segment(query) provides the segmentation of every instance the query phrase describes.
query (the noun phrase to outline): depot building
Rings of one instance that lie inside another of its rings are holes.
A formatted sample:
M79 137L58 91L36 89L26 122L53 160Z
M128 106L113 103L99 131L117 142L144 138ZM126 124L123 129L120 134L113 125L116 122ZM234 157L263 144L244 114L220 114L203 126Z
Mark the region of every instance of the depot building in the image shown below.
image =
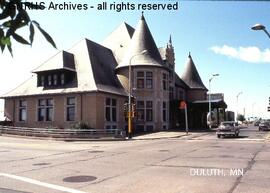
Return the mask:
M126 23L122 24L99 44L88 39L83 39L68 50L61 51L36 68L32 70L32 76L16 88L1 96L5 101L4 115L13 122L14 126L23 127L71 128L77 123L83 123L94 129L127 129L127 120L124 114L124 104L128 101L129 89L129 78L131 78L131 94L136 107L136 115L133 120L133 128L137 131L165 130L178 128L183 130L185 126L184 110L179 109L179 103L184 100L187 104L189 128L194 129L207 128L207 116L208 110L207 89L202 81L192 58L191 54L187 54L187 62L183 73L180 77L175 71L175 56L173 43L170 36L167 45L158 48L151 33L144 16L142 15L136 27L132 27ZM223 100L214 100L211 106L221 113L227 106ZM131 77L129 77L129 65L131 65Z

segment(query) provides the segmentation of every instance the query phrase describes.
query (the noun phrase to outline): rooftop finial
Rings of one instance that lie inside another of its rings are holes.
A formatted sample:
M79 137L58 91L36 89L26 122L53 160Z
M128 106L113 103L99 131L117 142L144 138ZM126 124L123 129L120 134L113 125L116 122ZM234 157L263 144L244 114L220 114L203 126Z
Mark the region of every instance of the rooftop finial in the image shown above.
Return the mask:
M142 13L141 20L145 20L144 15L144 11L142 11Z
M189 57L191 57L191 52L189 52Z
M169 43L172 44L172 38L170 33Z

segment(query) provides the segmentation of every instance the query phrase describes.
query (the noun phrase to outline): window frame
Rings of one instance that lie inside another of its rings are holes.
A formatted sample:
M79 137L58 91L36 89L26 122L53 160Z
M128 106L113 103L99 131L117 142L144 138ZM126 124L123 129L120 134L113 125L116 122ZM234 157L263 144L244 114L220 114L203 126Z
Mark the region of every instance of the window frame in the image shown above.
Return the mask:
M76 119L76 97L74 96L68 96L70 97L66 97L65 106L66 111L65 120L68 122L74 122ZM70 114L69 109L73 109L74 113L73 111L73 116L74 116L72 120L71 118L72 116ZM75 100L71 103L69 102L71 99Z
M41 98L37 100L37 121L40 122L53 122L54 120L54 99L52 98ZM42 112L43 112L42 114L44 114L42 119L41 113Z
M27 120L27 101L24 99L20 100L19 101L19 114L18 118L19 122L26 122ZM23 116L24 112L25 114L25 119ZM24 103L26 104L23 104Z
M137 71L136 72L136 88L139 89L153 89L154 87L154 78L153 80L154 75L152 71L146 70L139 70Z
M137 121L140 122L153 122L154 120L154 104L152 100L138 100L137 103Z
M106 97L105 100L105 105L104 105L105 107L104 118L106 122L112 123L116 123L117 121L118 116L117 111L117 99L115 98Z

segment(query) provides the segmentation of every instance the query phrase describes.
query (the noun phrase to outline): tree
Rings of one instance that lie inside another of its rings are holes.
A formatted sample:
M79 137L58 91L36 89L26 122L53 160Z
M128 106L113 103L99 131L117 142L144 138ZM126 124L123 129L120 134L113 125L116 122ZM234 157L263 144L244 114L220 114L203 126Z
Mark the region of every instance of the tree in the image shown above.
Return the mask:
M237 115L237 120L242 122L246 120L245 119L244 115L240 114Z
M35 32L35 28L37 28L51 45L56 48L56 45L51 36L44 30L43 30L38 22L34 20L31 20L25 8L34 9L44 9L44 6L28 2L22 2L22 0L0 0L0 46L3 53L6 47L7 47L12 56L12 41L16 41L22 44L30 45L34 44L33 43ZM28 40L17 33L17 30L21 28L25 28L29 26L29 35Z

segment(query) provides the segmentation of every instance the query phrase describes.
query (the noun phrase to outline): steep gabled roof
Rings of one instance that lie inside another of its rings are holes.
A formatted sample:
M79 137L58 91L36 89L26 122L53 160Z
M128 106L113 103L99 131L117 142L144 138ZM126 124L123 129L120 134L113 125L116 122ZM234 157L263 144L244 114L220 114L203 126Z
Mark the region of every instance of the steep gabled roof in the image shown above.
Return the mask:
M20 96L26 96L50 94L80 93L81 92L106 92L119 95L127 96L126 92L123 88L118 80L116 75L114 72L114 67L116 63L115 59L111 51L107 48L89 40L84 39L78 43L66 52L67 53L74 55L75 67L77 75L77 82L67 86L64 88L53 88L53 89L41 87L37 87L37 75L35 74L29 79L13 90L6 94L1 97L3 98L13 97Z
M200 89L207 90L202 81L194 63L192 58L190 54L189 54L187 62L182 75L181 78L190 88L191 89Z
M112 50L118 64L121 63L122 60L127 49L131 39L133 35L135 30L131 26L124 22L111 33L102 43L102 45Z
M157 47L150 31L143 15L142 16L137 26L130 43L127 51L122 61L117 67L118 68L125 67L129 65L130 59L132 59L131 64L132 65L145 65L158 66L162 67L163 65L163 61L160 55L159 51ZM146 52L143 54L141 53Z
M69 53L65 51L61 51L54 56L49 59L41 65L32 71L33 73L37 73L45 71L57 70L62 69L73 71L75 71L74 58L73 54Z
M184 89L190 89L188 85L180 78L176 72L174 72L175 81L175 85L178 87L180 87Z

